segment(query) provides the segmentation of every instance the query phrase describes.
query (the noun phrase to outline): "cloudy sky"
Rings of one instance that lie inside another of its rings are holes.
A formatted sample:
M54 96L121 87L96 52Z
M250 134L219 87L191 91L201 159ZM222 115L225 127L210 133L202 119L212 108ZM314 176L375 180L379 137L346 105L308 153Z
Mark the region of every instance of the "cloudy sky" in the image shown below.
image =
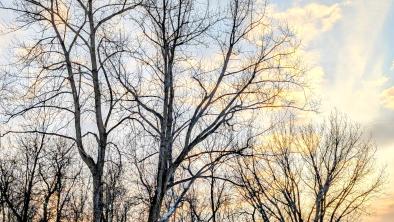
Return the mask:
M303 47L302 53L311 68L308 74L313 81L314 94L321 100L320 112L325 116L335 108L341 112L347 113L351 118L366 127L374 138L378 148L377 161L380 166L386 166L388 182L385 194L373 204L377 211L366 221L383 222L393 221L394 215L394 40L394 0L271 0L272 6L271 11L275 17L286 19L291 27L295 30L302 42ZM4 52L7 45L12 36L8 35L2 35L0 41L0 55ZM7 14L0 15L2 22L7 22Z
M380 166L386 166L388 183L385 194L375 202L376 212L366 221L383 222L393 221L394 217L394 70L394 0L319 0L287 0L285 1L271 1L275 4L272 9L277 16L286 18L289 23L296 31L302 40L304 53L311 66L310 75L314 81L315 94L320 97L321 105L320 110L324 116L335 108L341 112L347 113L351 118L366 127L373 137L378 148L377 161Z

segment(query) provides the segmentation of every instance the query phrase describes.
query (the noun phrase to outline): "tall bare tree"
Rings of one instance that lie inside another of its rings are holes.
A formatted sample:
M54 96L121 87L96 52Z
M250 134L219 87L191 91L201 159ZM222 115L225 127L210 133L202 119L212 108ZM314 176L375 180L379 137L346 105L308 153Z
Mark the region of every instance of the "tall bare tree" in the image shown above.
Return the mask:
M18 0L16 1L1 2L1 8L11 11L16 15L16 25L21 29L28 29L25 36L33 36L29 38L23 39L17 64L18 70L11 70L10 78L14 78L19 84L14 86L11 101L15 102L10 107L6 106L8 123L17 123L19 117L24 115L32 110L41 109L52 109L59 112L58 127L49 132L35 131L25 131L27 133L40 133L50 136L56 136L68 139L75 143L81 158L90 170L93 181L93 221L102 221L103 211L103 186L102 181L104 170L106 151L110 143L110 136L121 124L130 118L118 112L120 95L107 72L107 67L103 64L110 56L106 57L100 51L107 41L117 41L122 32L115 28L123 14L137 6L138 2L127 0L106 1L80 0ZM24 131L22 128L13 127L9 132ZM31 35L30 30L37 31L40 35Z
M141 128L145 130L136 143L136 163L141 179L140 183L145 189L149 200L148 221L152 222L168 220L182 201L193 183L199 178L206 176L215 165L232 157L241 154L247 142L236 139L246 135L242 126L248 113L266 108L285 107L305 108L288 97L290 91L302 88L302 70L294 55L298 45L291 31L285 27L272 23L265 13L265 3L258 5L253 0L232 0L220 2L182 0L178 1L162 0L164 1L145 0L133 16L134 26L139 34L134 38L135 46L128 48L118 44L107 48L107 55L114 54L113 49L123 48L130 52L128 57L124 54L118 54L106 62L115 64L112 71L127 93L127 99L132 105L127 106ZM208 148L202 144L209 140L215 145ZM127 62L130 57L132 66ZM151 169L155 172L152 178Z

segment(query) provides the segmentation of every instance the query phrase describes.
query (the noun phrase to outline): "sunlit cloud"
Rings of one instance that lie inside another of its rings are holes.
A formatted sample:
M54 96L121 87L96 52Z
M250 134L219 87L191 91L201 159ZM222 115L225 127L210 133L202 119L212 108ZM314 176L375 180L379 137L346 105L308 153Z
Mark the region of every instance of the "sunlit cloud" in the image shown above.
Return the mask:
M344 16L340 23L340 27L333 33L329 33L326 39L330 37L335 39L335 44L321 45L322 51L331 53L328 55L321 56L323 61L323 57L330 56L335 58L333 67L328 67L327 73L330 81L321 87L324 92L323 94L325 102L323 109L328 110L336 107L341 111L349 114L355 120L364 123L368 123L374 120L379 114L381 92L387 80L383 70L383 59L381 55L375 55L375 48L391 3L388 1L371 2L359 1L353 1L343 6L343 10Z
M394 110L394 87L390 87L382 92L381 99L384 106L386 108Z
M276 18L285 20L301 40L302 38L302 43L305 45L311 42L317 37L323 33L329 31L338 20L342 17L340 4L327 5L323 4L312 3L302 7L295 7L291 8L286 11L277 13L275 15Z
M305 83L307 84L304 91L305 95L298 94L298 97L306 96L310 101L318 103L325 91L324 87L327 74L327 72L320 62L322 58L322 52L317 48L312 46L317 40L326 34L331 32L335 25L339 23L343 18L343 7L349 3L346 2L342 2L333 4L311 3L305 5L292 7L280 12L274 6L273 11L273 16L274 18L287 24L301 42L300 50L298 51L296 56L302 59L306 70L305 77ZM314 113L306 112L299 112L297 122L308 122L311 118L315 117Z

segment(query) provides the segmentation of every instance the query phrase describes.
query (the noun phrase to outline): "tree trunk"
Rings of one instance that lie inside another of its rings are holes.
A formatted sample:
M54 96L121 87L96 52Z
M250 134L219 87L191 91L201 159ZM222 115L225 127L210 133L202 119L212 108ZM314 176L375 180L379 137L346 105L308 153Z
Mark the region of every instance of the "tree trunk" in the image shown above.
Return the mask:
M167 161L166 155L164 152L159 159L159 165L157 178L156 185L157 183L156 188L154 196L152 201L150 205L149 213L148 222L157 222L160 218L161 207L167 187L168 170L166 165Z
M155 194L155 196L153 202L152 202L150 207L149 212L148 222L157 222L159 220L161 204L160 198L157 198Z
M164 196L165 188L163 188L162 183L161 183L157 185L156 189L155 194L152 201L150 205L149 213L148 222L157 222L160 218L160 214L162 203ZM163 181L166 178L162 178Z
M100 173L98 173L93 175L93 220L91 221L96 222L102 222L103 205L103 201L102 182L102 174Z
M43 205L43 216L41 220L41 222L47 222L48 220L48 208L50 197L50 195L48 195L45 199Z

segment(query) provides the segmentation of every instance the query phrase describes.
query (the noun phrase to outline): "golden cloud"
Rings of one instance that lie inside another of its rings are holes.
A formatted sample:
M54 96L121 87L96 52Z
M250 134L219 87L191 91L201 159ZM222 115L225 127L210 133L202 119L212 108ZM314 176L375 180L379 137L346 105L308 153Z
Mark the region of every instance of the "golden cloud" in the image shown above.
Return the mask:
M381 101L384 107L389 109L393 109L394 111L394 87L390 87L390 88L384 90L381 95Z

